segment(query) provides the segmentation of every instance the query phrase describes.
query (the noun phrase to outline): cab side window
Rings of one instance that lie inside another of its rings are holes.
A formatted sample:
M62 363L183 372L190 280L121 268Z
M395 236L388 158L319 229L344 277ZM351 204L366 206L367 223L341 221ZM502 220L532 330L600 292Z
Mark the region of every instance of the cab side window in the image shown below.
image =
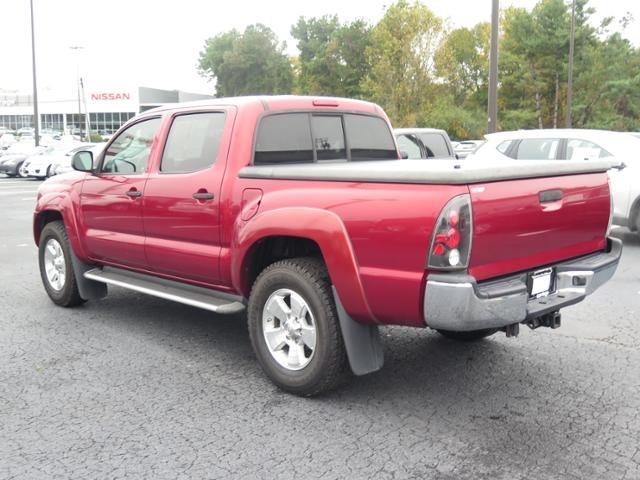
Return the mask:
M205 113L194 113L177 116L173 121L168 135L161 162L160 171L164 173L183 173L199 171L207 168L214 164L218 155L225 123L225 114L221 112L209 112Z
M610 153L594 143L589 141L577 139L570 139L567 143L567 150L566 157L570 160L584 160L611 157Z
M146 169L152 145L156 134L160 126L161 122L161 118L153 118L133 124L118 135L115 140L111 143L105 153L101 173L142 174Z
M422 143L422 142L416 135L412 134L402 134L397 137L397 141L398 145L400 151L405 153L408 155L408 159L421 159L427 157L426 152L426 147Z
M534 139L523 139L520 143L517 148L516 158L520 160L551 160L556 159L556 155L560 140L551 138L536 138Z

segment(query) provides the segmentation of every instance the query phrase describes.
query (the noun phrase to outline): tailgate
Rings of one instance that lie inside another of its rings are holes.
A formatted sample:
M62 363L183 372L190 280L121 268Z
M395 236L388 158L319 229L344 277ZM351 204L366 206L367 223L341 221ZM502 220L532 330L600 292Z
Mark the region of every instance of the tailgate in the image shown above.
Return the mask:
M474 231L469 271L476 279L481 280L532 269L605 249L610 207L609 187L606 173L587 174L506 181L469 185L472 202Z

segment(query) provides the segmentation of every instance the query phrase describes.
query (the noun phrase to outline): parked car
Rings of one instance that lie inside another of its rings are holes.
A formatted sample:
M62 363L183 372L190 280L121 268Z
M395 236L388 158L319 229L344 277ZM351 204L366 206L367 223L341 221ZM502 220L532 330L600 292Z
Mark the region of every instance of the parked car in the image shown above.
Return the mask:
M69 164L73 155L78 151L85 149L89 149L94 144L81 144L73 143L71 144L61 144L55 145L53 149L45 154L39 155L37 157L30 159L29 163L24 167L27 176L42 179L47 178L53 175L53 169L59 165Z
M0 155L3 155L6 149L7 149L12 145L16 143L16 139L14 135L11 133L3 133L0 137Z
M483 144L485 140L464 140L466 141L457 142L457 146L454 146L454 151L457 156L457 158L462 159L466 158L467 156L471 154Z
M73 155L65 155L58 158L57 164L52 165L50 173L51 176L56 175L61 175L66 173L75 172L71 164ZM104 149L105 145L104 143L97 144L86 144L89 145L77 148L74 154L80 151L87 151L91 152L93 158L97 159Z
M122 287L223 314L247 312L250 339L256 356L266 375L281 388L300 395L313 395L337 386L350 371L359 375L378 370L384 363L377 325L388 324L433 328L450 338L465 340L483 338L503 329L509 337L517 334L519 325L559 327L561 309L584 299L614 275L621 253L622 241L608 236L611 206L607 175L610 162L550 162L511 168L512 162L489 164L445 161L400 160L389 122L380 107L367 102L332 98L279 96L220 99L148 110L122 127L95 162L90 152L80 151L73 156L73 167L84 174L53 177L39 187L33 227L43 285L52 302L68 308L107 295L107 285Z
M557 129L555 130L539 130L504 132L486 135L487 143L480 147L469 159L476 161L490 161L498 157L508 160L591 160L608 159L615 163L622 163L626 166L622 171L618 169L611 170L609 174L614 205L613 220L614 224L628 227L640 235L640 139L626 133L596 130L568 129Z
M452 159L456 158L455 153L448 134L443 130L428 128L403 128L394 130L394 134L400 151L403 158L414 159Z
M20 176L26 176L26 172L22 168L26 159L32 155L46 151L48 147L35 147L34 143L24 142L17 142L17 143L8 148L5 153L0 159L0 173L3 173L11 177Z

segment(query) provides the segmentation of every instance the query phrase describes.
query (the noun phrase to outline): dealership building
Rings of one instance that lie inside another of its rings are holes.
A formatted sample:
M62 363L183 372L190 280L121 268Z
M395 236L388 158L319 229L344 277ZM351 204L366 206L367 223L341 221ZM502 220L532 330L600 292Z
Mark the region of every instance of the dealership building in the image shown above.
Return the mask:
M161 105L212 98L211 96L186 92L179 90L166 90L144 87L135 88L111 88L89 91L82 95L72 92L59 92L48 90L38 92L38 103L41 129L62 132L71 132L85 128L87 111L89 116L89 125L92 132L111 134L128 120L137 114ZM34 127L33 102L32 95L14 91L0 90L0 127L16 130L25 127Z

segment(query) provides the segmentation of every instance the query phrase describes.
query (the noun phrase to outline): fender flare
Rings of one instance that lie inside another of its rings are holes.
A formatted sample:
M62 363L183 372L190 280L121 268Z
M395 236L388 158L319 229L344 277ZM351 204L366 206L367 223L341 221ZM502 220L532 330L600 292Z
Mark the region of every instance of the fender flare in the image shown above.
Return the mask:
M320 248L333 285L341 300L345 310L349 316L362 323L378 324L369 306L360 277L358 264L346 229L341 219L332 211L308 207L287 207L263 212L246 222L238 222L232 239L231 278L232 284L236 290L248 296L248 287L246 278L248 255L257 242L268 237L277 236L299 237L314 241Z
M39 243L39 239L42 228L42 216L47 212L56 212L62 217L72 249L77 256L81 259L88 259L87 255L78 233L79 227L75 212L71 205L73 203L68 192L63 192L58 191L47 193L38 198L33 221L33 226L34 240L37 246Z
M96 267L82 260L86 255L79 237L77 219L71 204L70 198L66 192L54 192L39 197L33 219L33 228L35 244L39 246L40 234L42 230L42 216L48 212L55 212L61 215L70 245L71 255L71 261L79 292L81 298L85 300L92 300L106 297L108 290L106 284L85 278L83 273Z

